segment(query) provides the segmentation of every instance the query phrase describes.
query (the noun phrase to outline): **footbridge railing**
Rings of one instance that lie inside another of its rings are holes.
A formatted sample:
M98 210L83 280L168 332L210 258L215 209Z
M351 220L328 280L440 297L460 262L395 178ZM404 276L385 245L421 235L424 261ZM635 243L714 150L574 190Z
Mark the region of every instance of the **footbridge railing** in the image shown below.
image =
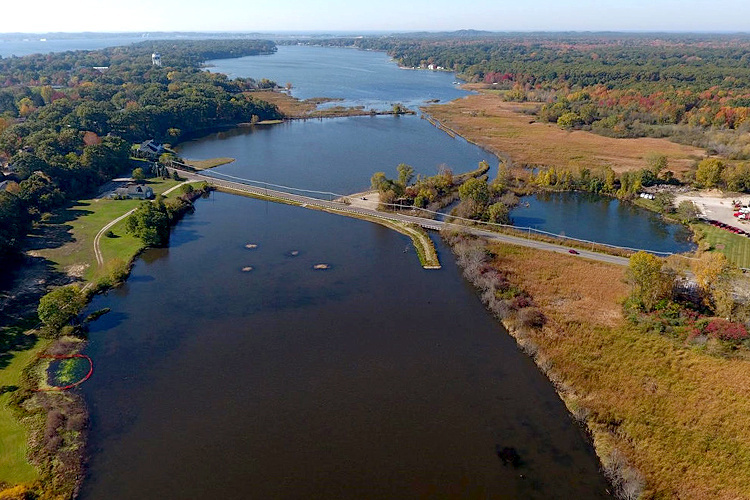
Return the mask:
M311 190L244 178L211 170L210 175L192 170L186 165L175 162L173 168L207 181L235 188L252 188L252 192L270 195L299 203L306 203L316 205L324 202L326 207L342 211L413 223L428 229L437 230L447 226L464 228L468 225L477 228L495 232L499 229L512 232L514 236L529 238L537 236L555 239L562 245L574 243L582 246L601 247L628 252L642 251L665 257L676 253L616 245L558 234L531 227L517 226L470 219L408 205L394 204L379 204L396 210L400 212L386 212L359 207L351 207L348 203L352 196L329 191Z

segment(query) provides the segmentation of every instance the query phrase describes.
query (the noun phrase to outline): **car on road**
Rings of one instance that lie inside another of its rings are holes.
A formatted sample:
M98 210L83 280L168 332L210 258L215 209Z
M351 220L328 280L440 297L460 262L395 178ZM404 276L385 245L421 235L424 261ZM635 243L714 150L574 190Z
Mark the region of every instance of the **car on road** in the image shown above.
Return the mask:
M579 255L579 252L573 249L569 249L568 252L571 254L575 255Z

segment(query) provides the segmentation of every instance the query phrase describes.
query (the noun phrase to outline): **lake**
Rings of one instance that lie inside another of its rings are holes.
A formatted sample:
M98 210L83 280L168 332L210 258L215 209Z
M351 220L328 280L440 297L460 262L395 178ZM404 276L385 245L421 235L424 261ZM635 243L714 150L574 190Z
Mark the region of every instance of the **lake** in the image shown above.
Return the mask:
M22 39L13 38L4 40L0 34L0 57L9 57L14 55L18 57L34 54L44 54L52 52L60 52L82 50L95 50L115 46L127 45L150 39L131 36L119 36L103 37L81 38L51 38L42 40L39 36Z
M381 170L392 178L397 176L396 166L402 162L413 166L416 172L426 175L435 175L442 164L448 165L457 173L476 169L480 161L487 160L496 172L498 161L495 156L459 138L453 138L416 116L369 116L287 122L278 125L236 129L213 134L181 145L178 149L181 156L193 159L206 159L216 157L235 157L235 162L205 172L209 175L213 172L301 188L347 194L369 189L372 174Z
M474 169L482 159L491 165L489 179L495 178L499 161L495 155L458 137L454 139L417 116L367 117L298 121L276 125L220 132L182 144L178 153L188 158L233 157L236 162L213 169L219 174L311 190L349 194L367 189L373 172L382 171L389 177L395 177L398 163L407 163L424 175L434 175L443 163L459 173ZM224 72L235 77L271 78L281 83L290 81L294 84L293 94L300 98L320 96L339 97L349 104L383 108L394 102L403 102L415 107L429 99L453 100L469 94L453 85L455 75L445 72L400 69L385 53L350 49L301 46L279 46L277 54L209 62L211 70ZM585 193L525 197L522 204L511 213L516 225L613 245L665 252L683 252L693 248L688 232L681 225L668 223L649 211L605 197L592 197Z
M301 99L317 97L337 98L344 100L333 105L363 106L367 109L388 109L395 103L401 103L413 108L430 100L450 101L469 94L453 84L455 77L451 72L421 71L401 69L384 53L351 49L304 46L285 46L281 45L276 54L210 61L206 63L210 71L225 73L232 77L268 78L283 86L288 82L292 84L292 95Z

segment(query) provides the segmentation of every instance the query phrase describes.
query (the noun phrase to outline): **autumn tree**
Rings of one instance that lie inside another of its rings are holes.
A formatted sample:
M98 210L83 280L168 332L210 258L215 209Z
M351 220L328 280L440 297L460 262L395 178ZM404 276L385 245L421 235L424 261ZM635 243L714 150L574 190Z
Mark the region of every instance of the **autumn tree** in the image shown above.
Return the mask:
M679 218L683 223L687 223L692 222L698 217L699 211L696 205L692 201L686 200L682 200L679 204L677 208L676 213Z
M717 252L704 252L698 260L693 261L692 269L697 284L702 293L704 304L714 311L717 316L730 317L734 306L734 301L732 297L733 282L737 274L737 269L729 262L724 254Z
M648 312L654 310L659 302L665 300L671 300L676 276L673 270L665 266L664 260L643 250L630 257L628 268L626 272L626 278L631 287L630 303Z

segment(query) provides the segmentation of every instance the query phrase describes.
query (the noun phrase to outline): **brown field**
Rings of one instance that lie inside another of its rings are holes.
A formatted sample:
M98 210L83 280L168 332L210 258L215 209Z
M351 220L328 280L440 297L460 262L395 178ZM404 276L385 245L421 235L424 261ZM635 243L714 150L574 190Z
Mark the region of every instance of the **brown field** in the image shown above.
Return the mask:
M664 139L645 138L631 139L619 139L609 138L585 131L565 131L553 124L535 123L533 116L523 113L539 105L534 103L519 103L505 102L496 94L484 92L448 103L425 107L425 111L445 125L467 139L499 155L509 155L515 164L563 167L576 170L580 167L595 168L603 166L610 166L617 172L642 168L646 166L645 158L651 153L665 154L669 159L669 168L678 177L692 168L694 162L704 156L703 150L674 143Z
M355 116L386 115L394 114L393 111L373 111L358 107L334 106L318 109L319 104L337 101L337 99L321 98L313 98L305 100L300 100L284 92L266 91L248 93L253 97L276 105L279 109L287 118L296 119L329 118ZM407 110L405 114L414 114L412 110Z
M611 452L616 448L646 477L646 489L642 498L723 499L750 498L750 362L739 359L726 359L709 355L697 348L684 347L665 337L640 332L622 318L620 300L627 294L623 268L586 261L580 258L503 245L491 245L496 254L495 265L511 272L511 280L530 293L547 318L547 324L540 330L530 330L527 335L538 347L537 361L557 385L569 408L579 416L583 416L594 437L597 452L606 466Z
M248 95L260 100L268 102L277 106L284 115L290 117L300 117L309 115L316 107L316 103L307 101L302 101L291 96L284 92L265 91L253 92Z

